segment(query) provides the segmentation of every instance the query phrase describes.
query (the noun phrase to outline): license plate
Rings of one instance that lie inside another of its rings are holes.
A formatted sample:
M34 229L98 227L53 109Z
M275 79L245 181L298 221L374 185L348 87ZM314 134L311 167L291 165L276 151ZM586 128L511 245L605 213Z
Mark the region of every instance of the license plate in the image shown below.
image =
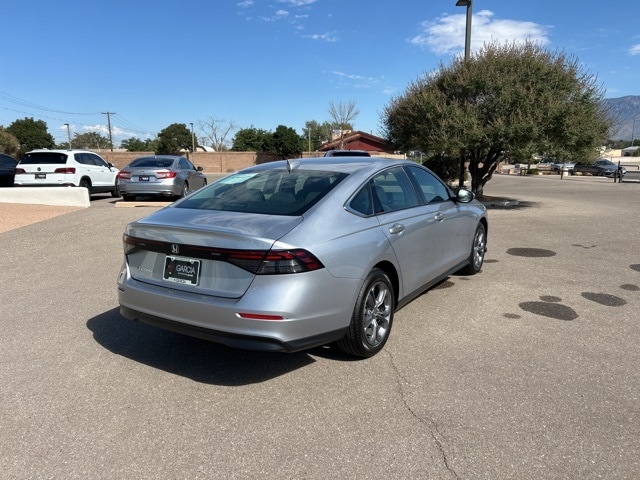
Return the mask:
M46 174L44 173L35 173L35 179L46 179Z
M188 285L198 285L201 261L199 260L181 257L167 256L165 259L165 263L163 275L164 280L176 283Z
M139 181L142 182L148 182L149 180L149 176L139 176Z

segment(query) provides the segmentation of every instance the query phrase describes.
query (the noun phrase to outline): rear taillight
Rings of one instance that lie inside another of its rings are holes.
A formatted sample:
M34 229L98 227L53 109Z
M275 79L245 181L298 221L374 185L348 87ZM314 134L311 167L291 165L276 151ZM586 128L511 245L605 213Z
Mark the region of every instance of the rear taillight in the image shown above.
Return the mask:
M323 264L311 253L303 249L281 250L240 250L188 245L178 245L169 243L138 238L123 234L124 254L128 255L140 250L157 252L169 255L178 254L183 257L227 262L257 275L267 275L290 274L314 271L324 268Z
M24 174L27 172L24 169L20 168L16 168L15 170L15 174Z
M66 167L62 168L58 168L54 170L54 173L59 174L75 174L76 170L74 167Z
M127 171L121 171L117 174L117 178L124 179L130 179L131 177L131 172Z
M160 170L155 173L156 178L161 179L168 178L172 178L176 177L177 173L178 172L166 170Z

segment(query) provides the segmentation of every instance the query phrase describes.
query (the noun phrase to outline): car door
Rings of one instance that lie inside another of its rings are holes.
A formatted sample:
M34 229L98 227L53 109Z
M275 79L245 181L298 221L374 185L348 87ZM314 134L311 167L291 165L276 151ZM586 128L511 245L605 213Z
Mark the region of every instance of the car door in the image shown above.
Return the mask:
M435 221L433 226L435 242L433 247L437 254L434 268L438 275L443 274L465 260L469 254L471 246L472 236L475 232L475 223L477 223L460 204L454 201L452 193L444 183L428 170L417 165L406 167L410 178L418 188L422 201L428 205Z
M420 203L417 193L406 173L400 166L379 172L370 181L373 200L374 212L377 216L379 225L392 247L400 267L403 293L407 295L419 289L437 275L438 255L437 221L431 207Z
M92 182L94 186L106 187L115 185L115 172L113 172L106 161L96 154L88 153L83 154L86 155L92 166Z
M181 158L179 163L179 167L183 172L189 184L190 191L194 191L202 187L204 182L204 177L189 160L185 158Z

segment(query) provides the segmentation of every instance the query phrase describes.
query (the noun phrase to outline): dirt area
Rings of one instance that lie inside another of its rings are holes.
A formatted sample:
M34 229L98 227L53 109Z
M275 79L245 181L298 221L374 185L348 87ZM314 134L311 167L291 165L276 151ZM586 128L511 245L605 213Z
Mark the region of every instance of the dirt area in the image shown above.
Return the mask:
M24 226L71 212L82 209L84 207L53 206L45 205L20 204L0 203L0 233L15 229Z

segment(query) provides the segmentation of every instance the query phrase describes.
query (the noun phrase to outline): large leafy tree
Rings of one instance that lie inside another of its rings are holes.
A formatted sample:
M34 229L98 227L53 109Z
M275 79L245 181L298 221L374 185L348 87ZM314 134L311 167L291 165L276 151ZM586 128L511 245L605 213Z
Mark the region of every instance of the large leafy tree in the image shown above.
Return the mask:
M306 122L305 123L305 127L302 129L303 133L303 141L306 149L310 151L317 151L322 144L332 140L332 132L333 128L331 123L327 121L320 123L315 120L311 120ZM351 129L351 125L347 123L347 129Z
M16 137L7 131L4 127L0 126L0 153L8 154L14 156L19 152L20 144Z
M6 131L14 136L18 141L20 146L18 154L21 155L33 149L46 148L55 148L55 141L52 135L47 131L47 125L44 121L31 118L23 118L15 121L6 128Z
M176 155L183 149L190 150L192 149L192 135L186 124L174 123L162 130L158 135L157 154Z
M71 147L78 149L106 149L110 148L110 142L108 138L104 136L97 132L85 132L87 133L78 134L76 133L71 141Z
M156 151L157 147L158 141L157 139L148 139L142 140L136 137L132 137L121 142L121 147L131 152L145 152Z
M282 157L282 159L290 158L294 156L298 156L303 149L302 144L302 139L293 128L282 125L279 125L272 135L272 144L273 152Z
M273 137L272 133L265 130L256 128L252 126L252 127L241 129L237 131L234 137L231 150L236 151L273 152Z
M568 160L592 158L598 147L606 142L609 125L606 113L599 106L605 92L596 83L595 77L581 70L577 60L560 52L550 52L532 43L505 45L489 44L467 61L462 58L454 59L451 64L412 82L402 94L392 99L383 111L382 120L388 139L402 149L414 149L452 157L460 156L468 162L473 192L480 195L501 161L508 159L526 161L535 153Z

